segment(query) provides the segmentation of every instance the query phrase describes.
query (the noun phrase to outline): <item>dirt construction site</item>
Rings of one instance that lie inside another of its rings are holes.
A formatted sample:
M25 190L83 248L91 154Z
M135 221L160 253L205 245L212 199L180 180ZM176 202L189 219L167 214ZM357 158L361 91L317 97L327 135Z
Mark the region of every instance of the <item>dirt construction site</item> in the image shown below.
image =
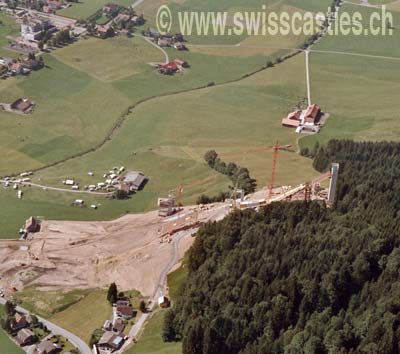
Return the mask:
M112 221L100 222L66 221L42 221L39 232L29 234L25 240L0 240L0 286L7 295L31 285L43 289L78 289L105 287L114 281L121 290L137 289L145 296L154 296L156 292L164 288L166 274L179 262L194 240L192 236L202 223L221 220L233 209L258 208L269 203L285 200L326 200L327 194L320 186L320 182L330 178L336 185L336 177L331 179L331 173L324 173L311 182L294 187L288 186L268 190L264 189L240 199L231 199L226 202L192 207L179 208L178 212L169 217L160 217L157 211L139 214L130 214ZM328 201L334 193L330 182Z
M168 218L160 218L156 211L143 214L127 215L115 220L106 222L50 221L42 221L40 232L32 234L26 240L0 241L0 286L8 293L33 285L44 290L51 289L97 288L106 286L115 281L121 290L138 289L144 296L151 296L159 284L160 275L168 271L165 267L170 263L173 256L179 260L194 241L191 235L197 230L198 224L210 220L222 219L229 211L224 204L200 209L194 208L186 208L176 215ZM175 228L180 235L177 247L172 244L174 235L170 232ZM178 250L179 256L173 255L174 249Z

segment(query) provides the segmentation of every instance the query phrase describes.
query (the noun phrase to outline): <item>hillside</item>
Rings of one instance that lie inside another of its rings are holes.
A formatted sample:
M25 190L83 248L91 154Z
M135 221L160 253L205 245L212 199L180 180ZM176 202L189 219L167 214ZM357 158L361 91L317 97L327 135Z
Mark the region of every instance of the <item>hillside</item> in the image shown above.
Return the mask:
M283 353L291 354L310 353L399 353L400 325L400 283L399 276L400 234L400 203L398 191L400 187L400 143L357 143L349 141L331 141L326 147L318 149L313 166L323 172L332 161L339 162L341 167L336 206L330 210L318 203L289 202L270 205L259 212L249 211L237 212L219 223L209 224L200 229L189 255L189 270L188 279L174 309L166 316L163 335L166 340L183 340L183 354L210 353L250 354Z

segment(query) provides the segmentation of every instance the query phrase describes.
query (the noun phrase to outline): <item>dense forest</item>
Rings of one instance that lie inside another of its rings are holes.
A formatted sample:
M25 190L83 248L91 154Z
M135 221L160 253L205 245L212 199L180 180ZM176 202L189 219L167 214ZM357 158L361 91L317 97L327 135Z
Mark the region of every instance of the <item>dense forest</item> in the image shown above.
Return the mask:
M266 354L270 353L307 354L361 353L400 354L400 143L361 143L334 140L315 150L314 167L321 172L328 170L331 162L340 162L340 172L335 207L327 209L321 202L284 202L271 204L257 212L249 210L235 212L221 222L205 224L199 231L188 258L189 275L176 304L165 316L163 335L165 341L183 340L183 354Z

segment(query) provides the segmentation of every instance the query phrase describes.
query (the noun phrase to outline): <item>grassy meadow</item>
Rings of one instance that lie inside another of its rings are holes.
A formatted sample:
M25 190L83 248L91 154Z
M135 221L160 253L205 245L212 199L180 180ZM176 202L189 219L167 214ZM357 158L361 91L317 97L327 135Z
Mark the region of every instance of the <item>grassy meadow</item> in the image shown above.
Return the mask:
M78 19L86 19L92 15L98 10L108 3L116 3L128 7L133 3L133 0L80 0L77 2L71 2L71 6L67 8L57 11L57 14L68 17Z

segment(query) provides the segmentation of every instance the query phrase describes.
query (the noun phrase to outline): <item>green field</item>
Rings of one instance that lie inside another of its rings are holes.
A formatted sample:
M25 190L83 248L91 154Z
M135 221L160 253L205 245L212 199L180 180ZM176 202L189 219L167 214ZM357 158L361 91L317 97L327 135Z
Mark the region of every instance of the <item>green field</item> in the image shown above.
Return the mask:
M120 36L110 40L104 40L92 38L79 41L73 46L68 46L54 52L54 56L59 60L76 69L92 76L100 81L109 82L124 78L141 73L148 62L164 62L164 57L161 52L141 38L129 38Z
M18 34L20 29L19 28L19 27L15 22L12 17L9 16L2 12L0 12L0 57L16 57L19 55L16 53L3 48L8 44L8 39L5 37L9 36L13 36Z
M395 98L399 78L400 58L400 50L394 43L399 41L400 32L395 30L393 36L376 37L336 36L324 38L314 49L319 50L348 52L376 56L385 56L389 58L378 58L325 53L311 53L310 59L311 67L311 88L314 101L319 103L331 115L326 126L320 134L305 138L301 140L301 146L313 146L316 141L324 143L333 138L345 138L359 140L398 140L400 128L397 112L400 104ZM361 11L364 19L368 19L372 10L346 5L345 9L349 11ZM396 22L400 21L400 14L394 13Z
M105 320L109 318L111 314L111 307L106 298L106 290L92 290L52 291L42 291L32 288L28 288L14 295L17 301L24 307L33 312L48 319L69 331L79 336L87 342L89 342L90 337L95 328L99 328L104 324Z
M100 9L105 5L109 3L116 3L128 7L133 3L133 0L80 0L76 3L71 1L72 6L62 10L58 11L57 14L68 17L72 18L81 19L85 19L93 15L96 11Z

